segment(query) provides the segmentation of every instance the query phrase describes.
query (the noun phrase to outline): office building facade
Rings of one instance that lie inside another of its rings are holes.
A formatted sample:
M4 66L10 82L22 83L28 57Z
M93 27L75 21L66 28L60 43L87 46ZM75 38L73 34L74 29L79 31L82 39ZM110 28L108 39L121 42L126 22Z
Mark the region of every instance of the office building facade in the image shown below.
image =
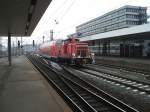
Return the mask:
M127 5L120 8L107 13L101 16L91 20L87 22L76 27L76 32L78 35L78 37L83 37L96 34L102 33L119 29L126 28L133 26L139 25L147 23L147 9L146 7L132 6Z

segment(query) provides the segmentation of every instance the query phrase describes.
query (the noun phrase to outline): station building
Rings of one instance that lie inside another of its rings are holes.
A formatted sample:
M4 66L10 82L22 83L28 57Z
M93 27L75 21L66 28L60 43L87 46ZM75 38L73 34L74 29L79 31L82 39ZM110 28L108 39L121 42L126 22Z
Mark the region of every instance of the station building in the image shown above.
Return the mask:
M131 57L150 57L150 25L147 21L147 8L145 7L135 6L131 6L127 5L120 8L107 13L101 16L91 20L76 27L76 34L79 39L80 37L80 41L85 41L89 43L89 46L91 50L95 55L100 56L110 56Z
M128 28L121 29L108 32L92 35L80 38L80 41L85 41L89 43L89 46L92 52L96 54L94 55L101 56L113 56L130 57L150 57L150 23L142 25L141 25Z

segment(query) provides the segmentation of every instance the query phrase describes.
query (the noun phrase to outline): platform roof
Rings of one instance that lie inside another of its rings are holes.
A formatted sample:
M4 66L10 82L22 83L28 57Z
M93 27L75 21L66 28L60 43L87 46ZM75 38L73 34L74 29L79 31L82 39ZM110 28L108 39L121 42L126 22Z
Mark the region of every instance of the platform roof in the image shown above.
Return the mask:
M150 39L150 23L147 24L141 25L140 25L128 28L125 28L117 30L107 32L94 35L87 36L85 37L81 37L80 40L83 41L95 40L99 39L103 40L104 39L116 39L131 38L129 39L137 37L139 38L143 38L141 37L145 38L145 37Z
M12 36L30 36L41 18L45 11L49 5L51 1L52 0L0 0L0 36L7 36L9 31L9 34L10 32Z

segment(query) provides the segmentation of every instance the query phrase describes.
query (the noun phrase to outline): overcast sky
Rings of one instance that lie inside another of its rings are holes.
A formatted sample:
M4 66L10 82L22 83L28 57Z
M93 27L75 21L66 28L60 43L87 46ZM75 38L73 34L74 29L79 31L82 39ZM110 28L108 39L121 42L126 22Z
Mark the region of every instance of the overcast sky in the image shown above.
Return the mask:
M52 0L51 4L50 5L47 9L44 15L40 21L38 25L34 31L32 35L32 39L38 40L42 40L42 36L45 36L46 41L47 40L49 39L49 35L50 29L53 29L54 31L54 37L55 39L60 38L66 38L66 35L70 34L75 32L75 28L76 26L85 22L89 20L102 15L112 10L116 9L125 5L126 5L145 6L150 7L150 0Z
M75 32L75 27L89 20L102 15L112 10L116 9L125 5L126 5L145 6L150 7L150 0L52 0L51 4L50 4L39 23L32 34L32 36L28 38L24 39L24 44L29 42L31 43L33 39L34 39L36 43L41 43L42 41L42 37L45 36L45 40L49 40L50 36L49 37L49 33L52 28L54 31L54 39L61 38L66 38L66 35L70 34ZM17 39L13 39L14 42Z

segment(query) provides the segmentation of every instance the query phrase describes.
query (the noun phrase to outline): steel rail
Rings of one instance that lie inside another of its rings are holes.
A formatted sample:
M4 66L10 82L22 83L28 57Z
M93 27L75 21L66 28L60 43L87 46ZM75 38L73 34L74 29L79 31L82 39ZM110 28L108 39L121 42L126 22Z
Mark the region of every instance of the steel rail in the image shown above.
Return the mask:
M72 109L74 111L81 112L85 112L81 110L83 109L79 109L81 108L77 106L75 102L74 104L74 101L60 88L48 75L43 69L38 66L39 64L37 60L36 61L35 57L31 56L33 57L29 56L28 57L28 58L31 62L40 72L46 79L51 86L54 87L58 94L62 96L63 98Z
M108 101L115 105L116 107L120 108L125 111L128 112L140 112L136 109L135 109L132 107L119 100L111 95L105 92L92 84L83 79L80 78L74 70L70 67L68 68L69 67L64 67L64 69L68 72L72 74L73 75L68 76L67 74L68 79L70 76L70 80L72 79L73 81L79 84L80 83L82 82L79 80L83 80L81 81L85 83L83 84L83 83L79 85L85 85L84 86L84 87L96 94L104 98Z
M60 71L56 70L56 68L53 68L48 65L50 63L37 56L35 56L30 58L33 58L31 59L32 63L40 69L40 71L44 72L44 75L49 78L47 79L52 81L49 82L53 82L58 89L59 87L59 92L63 92L72 103L73 104L75 104L77 108L76 110L80 111L94 112L105 110L107 112L128 112L140 112L135 109L127 105L115 98L107 94L101 93L103 91L101 91L93 86L85 81L80 79L81 78L72 78L75 77L71 74L70 73L70 78L67 74L66 76L61 70L61 74ZM53 72L57 74L58 75L50 75L50 72ZM103 108L98 108L100 107L105 107ZM99 102L99 103L97 103L95 102ZM100 102L104 102L102 103L100 103Z
M92 112L96 112L95 109L90 106L77 94L69 87L65 84L58 74L56 75L48 75L49 71L51 71L51 70L56 73L58 72L54 70L51 69L53 68L51 68L44 63L46 62L41 62L41 60L39 59L35 61L37 61L40 63L36 63L36 65L37 66L42 70L45 72L46 77L48 77L50 81L54 83L52 84L56 84L54 85L58 87L56 88L60 88L58 89L62 91L59 92L63 92L67 97L68 98L72 101L72 103L78 108L74 110L77 111L77 110L81 112L90 112L88 111Z
M101 66L108 67L112 68L121 69L125 71L138 73L146 75L150 76L148 75L150 75L150 71L136 68L132 68L125 66L116 65L108 64L102 64L98 63L95 65Z
M142 81L143 80L140 81L136 79L137 80L126 77L118 75L115 73L110 73L110 72L105 70L101 70L97 68L90 66L84 66L83 68L92 70L106 74L104 73L109 74L110 74L110 75L122 78L129 80L135 81L139 83L142 83L146 85L147 83L149 86L150 83ZM119 73L118 72L118 74L119 74Z
M98 70L88 68L88 69L79 70L85 72L89 74L94 75L94 76L103 78L109 80L113 82L119 83L126 86L130 87L134 89L136 89L140 91L145 92L148 94L150 94L150 88L150 84L142 81L134 80L129 78L116 75L113 74L105 71L99 70ZM149 89L145 88L141 88L143 87L144 87L144 86L149 88ZM100 74L95 73L94 74L95 71L99 73ZM94 71L92 72L91 73L92 70ZM88 70L90 69L91 71ZM139 86L137 85L140 84ZM113 76L115 77L112 77Z
M67 85L74 89L74 92L75 90L77 94L78 94L90 105L97 111L99 112L103 111L108 112L125 112L127 111L123 110L110 102L98 95L93 92L92 92L86 88L79 84L74 82L74 81L71 80L66 77L62 76L64 81L67 83L65 84L69 84Z

